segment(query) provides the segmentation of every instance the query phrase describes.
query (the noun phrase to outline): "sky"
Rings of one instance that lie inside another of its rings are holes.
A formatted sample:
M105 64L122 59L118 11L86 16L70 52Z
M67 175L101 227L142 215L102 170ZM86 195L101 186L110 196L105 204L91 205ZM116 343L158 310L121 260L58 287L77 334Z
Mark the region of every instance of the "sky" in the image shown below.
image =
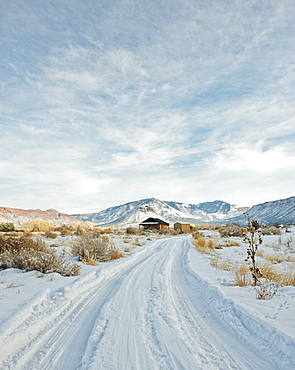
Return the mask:
M28 209L54 209L67 213L87 213L149 197L195 204L206 201L222 200L242 207L294 196L295 168L295 0L32 0L12 0L0 2L0 206Z

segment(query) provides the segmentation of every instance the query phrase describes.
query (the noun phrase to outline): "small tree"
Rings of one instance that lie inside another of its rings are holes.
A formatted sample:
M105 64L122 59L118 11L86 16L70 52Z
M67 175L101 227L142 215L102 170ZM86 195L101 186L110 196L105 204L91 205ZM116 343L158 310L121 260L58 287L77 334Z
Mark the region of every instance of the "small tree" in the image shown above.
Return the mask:
M258 246L262 244L262 238L261 234L260 229L256 229L257 224L257 221L250 221L249 216L247 219L248 214L245 214L247 221L248 226L247 229L247 236L243 239L248 242L247 254L247 258L244 260L247 261L251 260L251 264L250 269L254 282L254 286L257 286L259 279L262 275L261 272L257 266L256 261L256 254L258 247Z

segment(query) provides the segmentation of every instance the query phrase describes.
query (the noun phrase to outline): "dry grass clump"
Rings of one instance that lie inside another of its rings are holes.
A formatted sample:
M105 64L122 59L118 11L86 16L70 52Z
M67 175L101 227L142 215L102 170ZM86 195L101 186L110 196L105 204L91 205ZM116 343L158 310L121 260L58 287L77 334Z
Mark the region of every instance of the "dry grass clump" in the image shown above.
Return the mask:
M133 248L131 247L125 247L124 250L125 253L127 253L131 252Z
M197 249L200 253L203 253L210 254L214 251L215 247L215 242L211 239L206 239L203 237L198 237L197 239L193 239L192 243Z
M54 229L54 225L51 221L39 220L32 220L27 222L22 225L22 229L26 231L33 232L44 232L51 231Z
M241 227L237 225L228 225L220 228L219 231L221 237L244 237L246 234L246 229Z
M238 242L234 240L226 240L223 245L225 247L240 246L242 245Z
M228 271L232 270L232 262L231 260L222 258L220 253L216 253L216 252L210 255L210 265L215 268L221 270Z
M129 227L126 229L126 233L129 234L134 235L138 234L139 231L138 228L133 227Z
M201 237L204 237L204 233L201 232L197 230L193 232L192 237L195 239L197 239Z
M58 233L50 231L48 231L44 233L44 236L49 239L56 239L58 237Z
M233 268L233 264L231 260L227 259L221 259L219 262L218 267L216 268L226 271L231 271Z
M270 281L273 281L277 283L280 281L281 281L282 276L282 272L277 271L272 264L268 263L259 267L260 270L262 275L262 278L266 279Z
M264 235L279 235L281 234L281 230L278 228L274 226L266 226L262 228L261 229L261 233Z
M97 233L88 233L80 236L74 241L72 249L72 253L80 258L78 259L85 263L89 263L93 264L93 261L100 262L106 262L123 257L123 254L113 245L105 238L100 237Z
M265 254L265 252L263 250L259 249L256 251L256 256L259 257L264 258Z
M272 264L268 263L263 265L259 267L262 274L262 278L266 280L267 281L271 281L278 285L279 286L295 286L295 272L291 271L287 272L278 271Z
M284 286L295 286L295 272L288 272L284 274L281 279L281 285Z
M106 227L108 228L99 228L95 229L96 232L102 234L100 235L107 234L114 234L117 230L117 229L110 227Z
M272 253L270 254L264 254L263 257L268 261L274 264L285 262L295 262L295 256L283 253Z
M145 243L141 242L139 238L135 238L135 240L133 241L132 245L137 246L143 246L144 244Z
M34 239L29 237L23 236L8 236L6 237L0 236L0 269L12 268L16 268L27 271L37 270L44 274L56 272L64 276L74 276L79 274L80 270L79 264L66 261L64 257L57 254L56 251L46 246L44 242L40 239Z
M233 284L237 286L243 287L244 286L248 286L252 285L252 278L249 267L247 264L241 264L233 271L234 275Z
M110 237L108 235L104 234L100 236L101 239L107 242L110 242Z
M132 242L132 239L130 238L125 238L127 237L123 238L123 243L126 243L127 244Z
M172 236L181 234L182 232L180 230L168 229L169 230L164 230L164 234L168 235L172 235Z

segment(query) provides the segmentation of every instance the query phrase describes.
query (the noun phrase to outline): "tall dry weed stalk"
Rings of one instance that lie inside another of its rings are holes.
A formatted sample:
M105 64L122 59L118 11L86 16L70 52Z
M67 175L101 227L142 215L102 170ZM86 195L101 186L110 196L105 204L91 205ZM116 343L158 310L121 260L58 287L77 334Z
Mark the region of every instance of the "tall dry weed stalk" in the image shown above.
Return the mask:
M256 221L251 221L248 217L247 221L248 225L247 230L247 234L244 239L244 241L248 242L247 255L247 257L245 261L250 261L251 263L250 270L253 278L254 284L255 287L258 283L261 276L261 272L257 266L256 258L256 254L258 247L258 246L262 244L262 239L260 231L258 228L258 225Z

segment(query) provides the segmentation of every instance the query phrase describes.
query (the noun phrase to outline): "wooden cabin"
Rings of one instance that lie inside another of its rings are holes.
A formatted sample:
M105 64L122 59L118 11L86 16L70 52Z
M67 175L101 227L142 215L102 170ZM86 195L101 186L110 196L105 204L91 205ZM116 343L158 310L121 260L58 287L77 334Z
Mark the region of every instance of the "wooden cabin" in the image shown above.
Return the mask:
M189 233L191 231L192 227L190 224L182 223L178 222L174 224L174 230L179 231L177 232Z
M153 218L151 217L140 223L139 226L144 228L145 230L151 228L151 229L155 229L160 231L167 230L170 224L158 218Z

